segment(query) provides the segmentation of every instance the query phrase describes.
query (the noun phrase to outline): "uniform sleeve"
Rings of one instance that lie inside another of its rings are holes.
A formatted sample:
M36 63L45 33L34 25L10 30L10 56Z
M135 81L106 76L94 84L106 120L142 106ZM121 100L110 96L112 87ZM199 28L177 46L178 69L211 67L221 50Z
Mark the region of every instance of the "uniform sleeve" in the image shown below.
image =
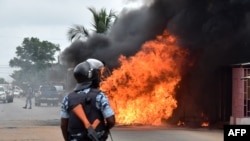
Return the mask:
M115 114L114 113L114 112L109 103L109 101L105 94L102 92L101 92L97 95L96 99L96 103L97 101L96 105L98 109L100 109L105 119L106 118L107 118Z
M69 118L68 107L68 96L65 96L62 101L60 115L61 118Z

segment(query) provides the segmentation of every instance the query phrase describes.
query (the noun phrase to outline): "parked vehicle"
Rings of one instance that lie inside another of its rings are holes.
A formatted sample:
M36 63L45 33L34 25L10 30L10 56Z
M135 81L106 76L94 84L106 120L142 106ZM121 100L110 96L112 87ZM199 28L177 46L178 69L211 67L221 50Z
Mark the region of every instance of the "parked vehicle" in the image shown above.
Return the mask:
M59 99L59 102L62 102L63 97L66 95L66 92L63 85L54 85L56 88Z
M13 102L14 98L14 96L12 92L4 86L0 86L0 101L4 102L4 103L8 102L9 103Z
M16 86L14 86L13 91L14 96L17 97L23 96L24 92L20 87Z
M40 106L42 102L43 103L46 103L48 105L58 106L59 102L59 98L58 96L56 87L51 85L47 85L43 86L40 86L37 93L35 95L35 106Z

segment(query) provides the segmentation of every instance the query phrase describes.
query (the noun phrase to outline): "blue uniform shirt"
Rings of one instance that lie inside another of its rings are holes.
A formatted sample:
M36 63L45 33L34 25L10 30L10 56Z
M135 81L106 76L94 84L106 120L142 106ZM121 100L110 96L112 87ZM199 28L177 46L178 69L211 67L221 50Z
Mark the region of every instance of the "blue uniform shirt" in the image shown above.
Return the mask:
M102 92L100 92L96 97L96 105L97 109L100 109L105 119L106 118L107 118L113 115L114 115L114 111L113 110L110 106L109 101L105 94ZM68 95L67 95L63 98L62 102L60 116L62 118L69 118L69 114L68 109L69 108L68 103ZM90 88L88 88L81 91L78 91L77 94L87 94L90 90Z

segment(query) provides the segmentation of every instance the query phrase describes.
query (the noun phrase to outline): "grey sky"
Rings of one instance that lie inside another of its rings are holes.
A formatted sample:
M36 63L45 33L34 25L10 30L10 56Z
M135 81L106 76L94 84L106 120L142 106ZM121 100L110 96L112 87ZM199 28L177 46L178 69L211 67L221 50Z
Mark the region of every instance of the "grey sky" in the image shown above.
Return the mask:
M93 7L97 9L105 8L108 10L115 10L118 14L125 8L131 8L135 7L140 6L139 2L136 3L131 1L129 2L125 0L82 0L16 0L0 0L0 57L1 55L0 64L0 78L5 78L8 82L12 79L8 76L12 73L13 69L9 68L9 60L16 56L15 52L17 46L21 45L22 42L25 37L38 37L41 41L46 40L53 43L60 45L61 51L71 44L67 39L66 35L68 28L75 24L80 24L85 26L91 28L92 16L90 12L86 7Z

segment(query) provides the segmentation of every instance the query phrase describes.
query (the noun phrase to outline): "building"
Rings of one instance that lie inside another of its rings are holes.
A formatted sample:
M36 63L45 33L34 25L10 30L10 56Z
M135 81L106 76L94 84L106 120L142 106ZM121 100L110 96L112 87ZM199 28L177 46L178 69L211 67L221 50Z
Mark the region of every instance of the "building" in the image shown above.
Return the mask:
M249 63L245 63L237 64L232 65L232 114L230 118L230 124L234 124L238 125L243 124L250 124L250 61Z

